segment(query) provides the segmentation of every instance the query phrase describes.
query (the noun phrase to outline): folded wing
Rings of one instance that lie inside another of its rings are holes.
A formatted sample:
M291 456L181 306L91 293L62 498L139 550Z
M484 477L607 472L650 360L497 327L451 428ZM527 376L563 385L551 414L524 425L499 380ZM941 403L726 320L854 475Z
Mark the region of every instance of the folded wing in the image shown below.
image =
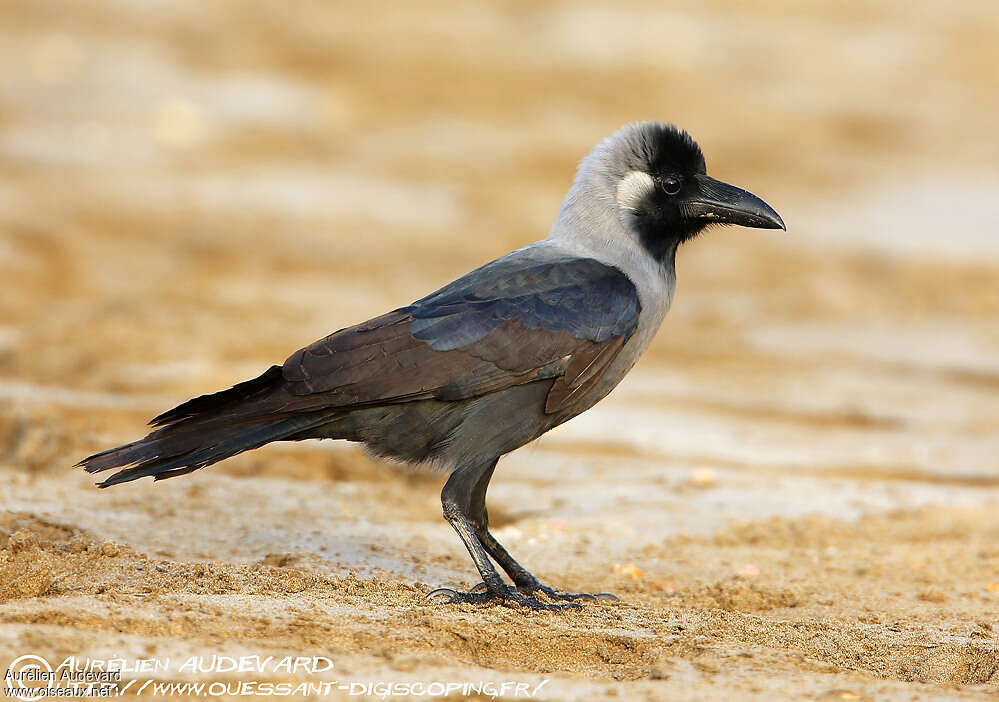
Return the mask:
M286 411L382 404L422 399L461 400L539 379L556 379L547 399L546 412L558 412L586 393L599 379L635 330L641 306L633 283L617 269L592 259L570 258L540 261L519 251L476 270L411 305L331 335L293 354L281 369L289 396Z

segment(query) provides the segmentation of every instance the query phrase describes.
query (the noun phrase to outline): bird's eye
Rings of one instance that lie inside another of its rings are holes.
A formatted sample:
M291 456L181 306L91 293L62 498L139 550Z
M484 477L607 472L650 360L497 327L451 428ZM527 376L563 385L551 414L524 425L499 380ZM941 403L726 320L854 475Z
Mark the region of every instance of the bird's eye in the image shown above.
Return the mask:
M676 195L680 190L682 186L682 181L680 177L671 175L664 178L662 182L663 189L667 195Z

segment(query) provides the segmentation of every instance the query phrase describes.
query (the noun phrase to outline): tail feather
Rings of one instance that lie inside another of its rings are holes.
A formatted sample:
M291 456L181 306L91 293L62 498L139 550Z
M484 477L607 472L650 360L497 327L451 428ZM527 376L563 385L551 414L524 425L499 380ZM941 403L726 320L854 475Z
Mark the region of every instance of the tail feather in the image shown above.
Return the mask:
M198 416L203 416L211 412L222 412L236 405L243 405L273 389L282 379L282 366L274 365L258 377L235 385L230 389L194 398L152 419L149 423L153 426L162 426L175 423Z
M222 430L212 429L204 431L194 426L176 435L150 441L144 439L124 447L93 456L79 463L89 472L95 473L114 468L125 467L97 485L102 488L148 476L160 480L185 474L276 440L290 437L328 420L325 415L294 416L279 420L270 419L235 425Z
M77 464L92 474L116 468L121 469L97 485L106 487L148 476L158 480L185 474L273 441L290 438L329 420L329 411L301 414L275 414L267 400L281 386L281 366L273 366L259 377L239 384L228 390L195 398L153 419L150 423L159 427L140 440L90 456Z

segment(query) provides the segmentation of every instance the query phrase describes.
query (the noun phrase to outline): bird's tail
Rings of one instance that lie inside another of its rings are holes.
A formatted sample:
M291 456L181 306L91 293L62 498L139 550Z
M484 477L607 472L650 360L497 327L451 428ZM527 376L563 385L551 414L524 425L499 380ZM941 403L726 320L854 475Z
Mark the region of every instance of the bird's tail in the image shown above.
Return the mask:
M228 390L195 398L153 419L150 423L159 427L140 440L90 456L77 464L92 474L116 468L122 468L97 486L106 487L148 476L158 480L182 475L270 442L291 437L328 420L328 413L286 414L260 411L269 404L265 401L281 383L281 367L274 366L257 378L239 384Z

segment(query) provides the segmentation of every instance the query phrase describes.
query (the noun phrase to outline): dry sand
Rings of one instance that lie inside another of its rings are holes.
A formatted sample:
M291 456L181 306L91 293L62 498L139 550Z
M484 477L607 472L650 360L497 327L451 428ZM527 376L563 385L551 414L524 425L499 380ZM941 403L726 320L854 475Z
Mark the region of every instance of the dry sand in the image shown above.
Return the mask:
M994 699L999 689L999 185L999 19L993 2L766 3L754 8L721 0L667 10L658 4L465 3L383 6L268 2L41 2L0 4L0 667L18 656L172 659L173 668L134 680L526 681L546 699ZM680 252L678 299L651 351L631 376L601 406L502 461L490 491L490 513L501 541L544 580L566 590L614 591L621 599L562 614L428 603L433 587L474 585L472 564L439 512L440 477L375 462L351 446L322 443L267 447L181 479L99 491L71 465L87 453L138 437L147 418L181 400L249 377L316 337L414 299L479 263L544 236L582 153L624 122L653 116L690 128L705 148L712 173L760 193L783 214L791 233L715 230ZM176 662L193 655L326 656L335 670L314 676L180 673Z

